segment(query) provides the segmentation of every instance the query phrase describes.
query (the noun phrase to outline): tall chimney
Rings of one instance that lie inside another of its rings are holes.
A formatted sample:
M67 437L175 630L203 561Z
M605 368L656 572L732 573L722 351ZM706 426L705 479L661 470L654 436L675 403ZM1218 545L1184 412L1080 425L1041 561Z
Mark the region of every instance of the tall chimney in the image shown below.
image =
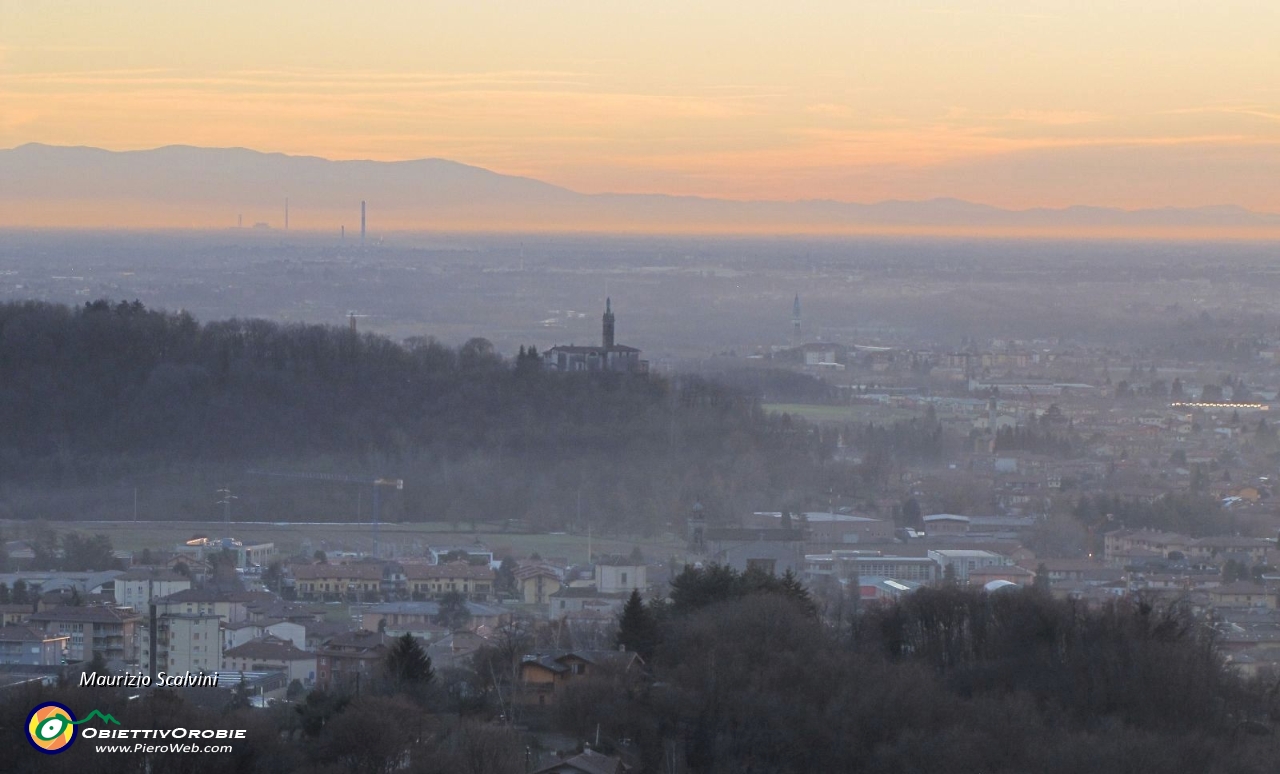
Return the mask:
M365 240L366 230L366 202L362 200L361 205L361 240Z

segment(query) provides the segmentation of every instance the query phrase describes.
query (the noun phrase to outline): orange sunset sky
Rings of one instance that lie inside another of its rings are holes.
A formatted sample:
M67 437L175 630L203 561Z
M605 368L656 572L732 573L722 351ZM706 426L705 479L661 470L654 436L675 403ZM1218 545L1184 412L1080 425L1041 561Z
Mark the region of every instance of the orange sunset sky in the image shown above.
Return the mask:
M823 2L548 0L501 2L348 1L80 2L0 1L0 149L31 142L136 149L172 144L234 146L337 158L397 159L442 157L585 191L652 192L748 199L827 198L858 202L950 196L1012 208L1090 204L1129 208L1232 203L1263 211L1280 211L1280 3L1268 0L1090 2L1086 0Z

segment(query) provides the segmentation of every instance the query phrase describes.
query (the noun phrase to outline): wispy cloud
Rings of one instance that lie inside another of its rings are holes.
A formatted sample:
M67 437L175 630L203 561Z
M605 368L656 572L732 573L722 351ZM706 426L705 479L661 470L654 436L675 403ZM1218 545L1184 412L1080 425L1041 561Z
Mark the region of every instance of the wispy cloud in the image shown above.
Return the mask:
M1095 123L1109 119L1107 115L1095 112L1085 111L1056 111L1017 109L1000 116L1001 120L1053 126L1060 126Z

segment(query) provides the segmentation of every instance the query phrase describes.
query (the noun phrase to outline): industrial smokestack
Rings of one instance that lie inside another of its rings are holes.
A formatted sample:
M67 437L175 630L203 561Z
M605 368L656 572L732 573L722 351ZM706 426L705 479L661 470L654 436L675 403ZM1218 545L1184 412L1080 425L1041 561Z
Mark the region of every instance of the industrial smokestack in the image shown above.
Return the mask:
M284 224L284 229L287 230L289 229L289 200L287 196L285 199Z
M366 234L366 202L362 200L361 205L361 240L364 241Z

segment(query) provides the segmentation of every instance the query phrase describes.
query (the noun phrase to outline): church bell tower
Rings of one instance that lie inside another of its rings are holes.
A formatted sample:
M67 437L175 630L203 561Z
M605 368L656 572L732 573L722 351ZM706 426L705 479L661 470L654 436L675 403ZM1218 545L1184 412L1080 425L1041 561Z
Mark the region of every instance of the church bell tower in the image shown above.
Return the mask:
M603 329L602 344L605 349L613 349L615 340L615 317L611 310L611 299L606 298L606 309L603 316Z

